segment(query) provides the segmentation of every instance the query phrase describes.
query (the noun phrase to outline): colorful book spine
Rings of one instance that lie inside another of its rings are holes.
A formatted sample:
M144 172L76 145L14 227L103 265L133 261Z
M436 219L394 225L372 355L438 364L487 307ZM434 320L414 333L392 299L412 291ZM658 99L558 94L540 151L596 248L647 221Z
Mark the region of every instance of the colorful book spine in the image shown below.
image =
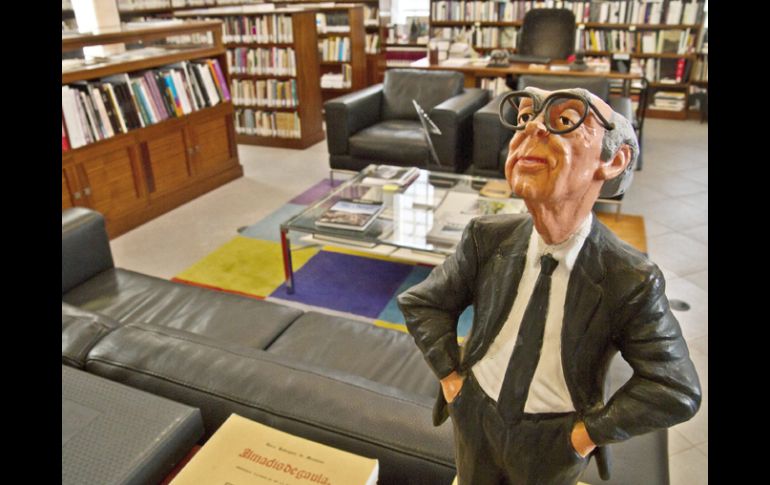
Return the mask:
M213 65L213 71L220 91L222 95L222 97L226 102L231 100L230 94L225 78L217 60L216 59L207 61L211 67Z

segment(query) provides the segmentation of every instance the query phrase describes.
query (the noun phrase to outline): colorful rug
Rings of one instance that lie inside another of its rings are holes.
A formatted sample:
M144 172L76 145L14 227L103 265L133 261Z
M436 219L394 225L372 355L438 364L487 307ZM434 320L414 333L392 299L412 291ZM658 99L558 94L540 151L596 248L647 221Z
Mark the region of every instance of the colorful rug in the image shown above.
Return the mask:
M370 322L378 326L405 331L404 319L396 303L396 296L426 278L432 267L330 246L313 246L299 240L300 235L292 236L292 256L295 274L295 294L286 293L281 252L279 225L330 191L332 187L328 180L323 180L258 222L240 230L240 234L175 277L175 281L332 313ZM625 240L638 247L645 242L643 218L637 216L621 215L617 221L614 215L599 214L599 218ZM457 335L462 338L468 334L472 321L472 308L461 314Z

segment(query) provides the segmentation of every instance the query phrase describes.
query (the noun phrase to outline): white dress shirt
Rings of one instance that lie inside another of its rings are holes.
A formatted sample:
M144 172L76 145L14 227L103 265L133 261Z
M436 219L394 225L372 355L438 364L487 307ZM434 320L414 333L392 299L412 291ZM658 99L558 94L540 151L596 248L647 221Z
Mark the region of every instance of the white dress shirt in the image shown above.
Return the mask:
M593 216L590 212L576 232L564 242L556 245L547 245L533 226L526 255L525 265L514 302L509 316L483 358L472 367L472 371L481 388L497 402L525 310L531 296L540 271L540 256L550 253L559 263L552 275L548 309L541 352L524 408L524 413L549 413L575 411L565 380L561 357L561 338L567 287L572 269L586 238L590 233Z

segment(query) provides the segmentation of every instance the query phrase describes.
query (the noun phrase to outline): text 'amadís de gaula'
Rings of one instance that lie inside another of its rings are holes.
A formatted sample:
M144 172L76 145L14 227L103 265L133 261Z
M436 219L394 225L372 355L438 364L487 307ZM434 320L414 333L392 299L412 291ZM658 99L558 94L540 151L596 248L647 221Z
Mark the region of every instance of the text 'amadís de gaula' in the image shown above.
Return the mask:
M246 459L263 466L287 473L296 478L323 485L332 485L328 477L320 473L314 473L280 461L275 458L268 458L254 452L249 448L247 448L238 456Z

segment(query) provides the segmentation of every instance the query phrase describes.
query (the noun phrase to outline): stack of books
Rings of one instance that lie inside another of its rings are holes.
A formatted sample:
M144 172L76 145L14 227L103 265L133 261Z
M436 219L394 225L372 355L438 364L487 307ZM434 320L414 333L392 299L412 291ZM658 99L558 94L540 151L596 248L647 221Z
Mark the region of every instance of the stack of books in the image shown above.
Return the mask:
M670 111L683 111L685 108L686 94L685 92L665 91L657 91L653 97L653 103L648 107L651 109Z
M360 231L364 231L373 224L377 217L384 209L384 205L380 202L371 202L347 200L343 199L336 202L330 207L315 221L315 226L322 227Z
M362 185L375 186L379 186L391 184L401 186L409 185L419 174L419 169L416 167L401 167L386 165L379 165L375 170L362 180Z

